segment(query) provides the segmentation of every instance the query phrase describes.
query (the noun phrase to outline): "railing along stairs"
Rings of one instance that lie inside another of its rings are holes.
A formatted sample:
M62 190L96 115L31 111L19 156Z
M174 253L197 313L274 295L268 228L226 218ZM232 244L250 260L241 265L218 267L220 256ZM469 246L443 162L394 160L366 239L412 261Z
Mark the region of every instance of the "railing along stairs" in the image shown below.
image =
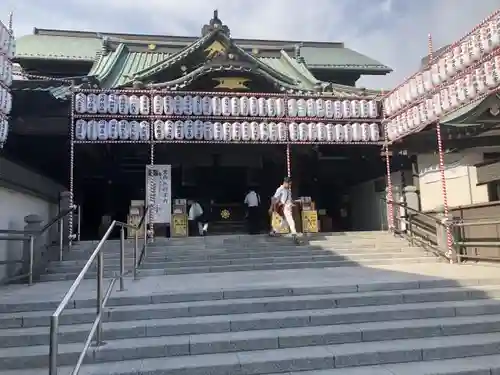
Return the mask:
M132 271L134 279L137 279L137 271L145 257L148 239L147 226L143 224L149 208L147 206L138 224L132 225L118 221L113 221L102 238L99 242L86 263L51 317L50 324L49 365L49 375L57 375L58 369L58 354L59 318L76 292L82 281L94 262L97 261L97 269L96 316L79 357L71 375L78 375L88 350L95 336L95 345L99 346L103 343L102 338L102 324L103 312L106 306L108 300L112 293L116 281L119 281L119 291L125 291L124 278L131 272L125 270L125 228L134 231L133 267ZM104 258L103 247L113 231L116 227L120 227L120 270L118 274L113 277L104 292ZM141 250L139 254L139 233L142 226L144 230L144 242Z

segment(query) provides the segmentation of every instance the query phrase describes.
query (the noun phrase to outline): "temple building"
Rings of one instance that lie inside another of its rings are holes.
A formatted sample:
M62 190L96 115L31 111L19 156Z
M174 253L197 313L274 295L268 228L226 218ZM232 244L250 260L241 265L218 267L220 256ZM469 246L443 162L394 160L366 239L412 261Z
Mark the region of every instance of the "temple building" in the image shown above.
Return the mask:
M366 212L384 207L378 198L384 195L386 164L381 154L381 138L376 142L291 142L288 155L285 142L249 144L245 143L183 142L159 143L153 146L145 142L82 142L73 146L70 136L74 129L70 119L72 88L108 90L126 89L147 90L164 90L170 92L251 93L319 96L341 102L354 97L366 102L375 102L382 95L378 90L356 87L356 83L363 75L387 75L392 68L348 48L342 42L315 42L236 39L214 11L213 19L201 27L200 36L188 37L35 29L33 34L18 38L15 61L19 66L13 86L12 130L3 152L5 157L30 168L68 188L70 176L76 202L82 204L85 223L82 233L84 237L95 238L100 217L107 213L125 221L131 201L145 199L145 165L168 164L172 166L172 199L197 199L216 209L212 222L225 221L218 217L219 209L232 209L234 214L224 228L237 228L244 216L240 208L247 189L253 186L266 202L290 169L296 196L313 197L325 230L350 229L380 229L380 216L371 221ZM485 161L482 151L466 152L472 147L489 147L500 143L500 135L491 129L498 121L499 98L495 96L462 108L442 121L443 142L452 160L458 155L474 155L467 165L467 173L477 180L476 164ZM395 186L415 185L422 193L422 209L433 209L438 204L431 201L436 194L433 185L418 178L424 168L434 174L437 165L435 130L430 128L410 136L394 146L390 162ZM471 193L481 197L471 201L489 200L477 181L471 185ZM368 121L379 124L382 112L379 107L377 115Z

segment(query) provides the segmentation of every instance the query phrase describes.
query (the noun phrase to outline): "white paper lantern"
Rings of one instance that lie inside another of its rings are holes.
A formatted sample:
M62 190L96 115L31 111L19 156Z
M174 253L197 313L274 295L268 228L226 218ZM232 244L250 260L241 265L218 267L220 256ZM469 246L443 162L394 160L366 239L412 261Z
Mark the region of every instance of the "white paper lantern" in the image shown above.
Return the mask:
M497 75L500 75L500 55L496 55L494 58L494 63L495 71Z
M242 137L241 130L241 124L238 122L233 122L231 126L231 137L232 141L241 141L241 135Z
M403 121L403 117L401 116L397 116L396 121L397 130L398 136L399 137L405 133L407 128L405 125L406 125Z
M231 99L230 106L230 112L231 116L240 116L240 98L236 97L232 97Z
M241 116L245 117L249 116L250 109L249 106L250 106L249 99L247 96L242 96L240 99L240 112Z
M475 77L473 73L464 76L464 84L466 95L468 99L473 99L477 96L477 92L475 82Z
M343 118L343 106L341 101L336 100L333 104L334 108L334 117L335 119L339 119Z
M287 126L284 122L280 122L277 124L278 134L278 140L282 142L286 141L287 139Z
M403 87L403 89L405 97L405 102L404 100L405 105L409 104L412 100L410 85L410 83L406 83Z
M112 93L113 94L109 94L107 100L107 108L106 112L110 114L117 114L119 110L118 100L118 96L116 94Z
M400 115L399 118L399 122L401 126L401 132L402 134L406 134L409 131L410 127L408 121L408 116L412 117L412 112L414 111L412 111L409 113L405 112Z
M318 141L323 142L327 141L327 129L325 124L323 123L317 123L316 125L317 139Z
M390 95L389 97L385 98L383 104L383 112L386 116L390 116L393 113L392 108L392 104L390 99Z
M286 107L285 102L283 98L277 98L276 101L276 116L279 117L284 117L286 114Z
M409 82L409 89L410 95L412 100L416 99L419 95L418 93L417 82L416 77L412 78L411 78Z
M165 123L161 120L156 120L153 125L154 139L160 141L164 140L165 138Z
M211 100L213 99L208 96L203 96L202 101L202 111L204 116L208 116L212 115L213 112L212 107L213 101Z
M171 140L175 139L175 125L173 121L169 120L167 121L165 121L164 134L164 139L167 140Z
M439 68L439 74L441 82L442 82L446 81L449 77L447 75L447 59L446 54L440 58L437 63Z
M177 140L183 140L184 138L184 125L183 121L177 120L174 124L174 139Z
M437 86L437 85L441 84L441 78L439 70L439 66L437 63L433 63L430 68L433 86Z
M438 92L437 94L433 95L433 110L434 114L438 117L442 115L443 113L443 109L441 103L441 96Z
M347 142L352 142L353 140L353 129L351 124L346 124L343 126L344 134L344 141Z
M7 119L4 119L0 118L0 148L2 147L7 140L9 132L9 123Z
M472 59L470 51L471 48L469 43L467 39L462 43L461 44L461 61L463 62L464 68L464 69L468 67L472 63Z
M453 82L447 86L449 102L450 102L450 107L453 109L457 108L460 104L458 100L458 98L455 83Z
M266 101L266 110L267 116L271 117L275 117L276 115L276 99L274 98L268 98Z
M128 99L129 103L128 108L129 114L134 115L138 115L139 113L139 97L138 97L135 95L131 95Z
M148 95L141 95L139 101L139 111L141 115L149 115L150 113L150 99Z
M440 91L441 102L441 106L444 112L446 112L451 109L451 105L448 94L448 90L445 88Z
M243 122L241 125L241 139L246 142L251 140L251 134L250 123L246 122Z
M231 99L228 97L222 97L221 102L221 106L222 116L230 116L231 114Z
M250 97L249 100L249 110L250 116L254 117L259 115L259 106L258 101L256 97Z
M157 116L163 115L163 99L161 95L155 95L153 98L153 114L155 114Z
M174 98L171 96L168 95L163 97L163 106L164 114L168 116L170 116L174 114L175 106Z
M480 43L483 53L489 53L494 49L493 45L492 36L490 28L490 23L487 23L480 27L478 31L479 31L478 36L479 34Z
M466 92L465 88L464 81L462 78L458 78L455 82L455 87L457 92L457 96L458 102L462 104L463 102L464 104L467 99L466 96Z
M392 141L395 140L398 136L398 126L395 120L392 121L386 125L386 130L388 139Z
M500 46L500 18L496 17L491 22L490 20L490 25L489 25L491 33L491 38L493 49L494 49Z
M452 58L455 69L458 72L462 71L465 67L465 62L463 58L462 51L462 47L460 43L453 48L452 52Z
M361 116L361 106L359 101L357 100L352 100L351 103L351 116L354 118L360 118Z
M108 98L107 94L101 93L97 95L97 113L101 114L105 114L107 113L108 105Z
M336 141L335 134L335 125L330 123L329 123L325 125L326 131L326 141L329 142L334 142Z
M469 48L469 54L471 61L478 61L481 57L482 54L481 49L481 42L478 34L477 33L473 33L468 37L467 41Z
M222 123L218 122L215 122L213 125L214 140L217 141L222 141L224 136L223 133L223 128Z
M298 128L299 141L304 142L308 140L308 124L306 123L299 123Z
M295 142L299 140L299 126L297 123L293 122L289 124L289 137L290 141Z
M12 94L8 91L6 90L4 97L4 114L8 114L7 115L11 112L12 108Z
M230 142L232 139L232 124L228 122L226 122L222 124L222 140L226 142Z
M130 138L131 128L129 122L126 120L120 120L118 123L118 131L119 139L122 140L127 140Z
M221 116L222 114L222 102L220 97L214 96L216 97L212 97L212 105L211 110L212 108L212 114L215 116ZM214 136L215 138L215 134L214 132Z
M139 125L140 126L139 139L143 141L146 141L150 140L150 123L147 121L141 121Z
M297 100L297 116L300 117L306 117L307 115L307 103L305 99L301 98Z
M368 101L364 100L360 100L359 103L359 114L360 118L366 118L370 117L369 110Z
M98 125L97 121L93 120L89 120L87 123L87 132L86 130L87 135L87 139L92 140L90 141L95 141L98 139L99 133Z
M250 135L251 141L259 141L260 137L260 128L259 123L255 122L251 122L250 125Z
M206 122L204 122L204 139L209 141L214 139L214 127L212 123L213 122L208 121Z
M424 90L427 92L433 89L434 85L432 79L432 74L430 70L426 70L422 73L423 79Z
M310 98L306 101L306 105L307 117L316 117L316 104L315 100Z
M477 92L480 94L484 94L489 89L486 85L486 76L485 71L483 66L478 67L480 68L475 69L474 76L474 77L476 84Z
M335 141L338 142L343 142L347 139L345 139L345 135L344 126L341 124L336 124L334 128L335 132Z
M418 116L417 120L421 121L420 122L418 125L421 125L423 123L427 123L429 119L428 117L428 113L427 108L425 101L418 105ZM415 126L417 126L417 125L416 123Z
M415 125L415 121L418 121L420 118L418 105L416 105L408 110L406 114L406 130L412 130Z
M199 140L203 140L204 136L204 125L203 121L199 120L195 120L194 123L194 139ZM200 99L200 104L201 102L201 97Z
M263 117L267 116L267 108L266 99L262 97L261 97L259 98L258 99L258 115L259 117Z
M182 96L178 95L177 95L173 97L173 113L178 116L183 114L184 112L184 100Z
M328 99L328 100L325 101L325 117L330 119L334 117L334 105L333 101Z
M318 135L317 124L312 122L307 125L308 132L307 135L307 137L310 142L314 142L318 140Z
M370 137L370 131L369 124L367 123L363 123L360 125L361 129L361 141L364 142L368 142L371 140Z
M375 123L371 123L369 126L369 133L370 141L374 142L378 142L380 139L380 133L379 124Z
M315 104L316 112L316 116L320 118L324 118L326 114L325 102L323 99L319 98L320 99L316 99Z
M79 93L75 95L75 111L80 114L86 113L87 107L87 100L86 95L82 93ZM0 101L1 103L1 99Z
M204 115L203 114L203 109L202 98L198 95L197 95L193 97L192 102L192 111L193 115L198 116Z
M358 123L353 123L352 125L351 123L352 137L352 141L356 142L360 141L362 136L361 131L361 125Z
M259 125L259 135L260 141L269 141L269 128L267 123L263 122L262 121Z
M352 113L351 102L348 100L344 100L342 103L342 118L346 118L347 119L352 117Z
M183 98L183 114L186 115L192 115L193 113L193 97L190 95L185 95Z
M118 140L119 138L119 129L118 120L114 119L110 119L112 120L108 121L108 138L111 140Z
M103 141L108 140L108 125L106 120L100 120L97 122L98 140Z
M451 51L446 54L446 74L448 78L450 78L454 76L457 72L456 62L455 61L453 51Z
M271 122L268 126L269 136L269 141L273 142L277 142L279 138L278 133L278 127L276 123L275 122Z
M97 112L97 95L93 93L91 93L87 95L86 110L87 113L92 114L96 114Z
M87 123L86 121L82 119L78 119L75 123L75 137L77 140L82 141L86 139L87 135Z
M293 98L287 100L287 105L288 117L297 117L298 113L297 100Z
M489 60L484 63L485 78L485 82L487 87L490 88L497 87L500 82L499 77L495 69L494 60Z
M435 121L437 118L436 114L434 112L434 108L433 99L431 98L429 98L425 100L426 113L427 115L427 120L431 122Z
M192 120L188 120L184 121L184 138L187 140L193 140L194 138L194 124Z
M130 121L129 124L130 133L129 134L129 138L134 141L139 140L141 131L139 122L135 121Z

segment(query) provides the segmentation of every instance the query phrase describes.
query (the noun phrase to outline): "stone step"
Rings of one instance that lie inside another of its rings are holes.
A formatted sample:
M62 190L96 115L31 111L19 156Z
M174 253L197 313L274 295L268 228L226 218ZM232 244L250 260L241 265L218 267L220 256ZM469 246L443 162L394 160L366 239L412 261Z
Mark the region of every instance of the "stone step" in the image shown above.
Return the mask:
M449 288L376 292L345 293L323 297L315 296L320 302L306 296L293 300L282 297L253 300L257 308L249 300L243 301L234 300L215 302L202 301L164 306L147 306L142 314L133 308L108 309L107 320L122 316L118 320L106 323L104 327L104 335L107 340L141 337L149 337L231 332L253 331L271 329L322 326L337 324L433 318L485 314L498 314L498 300L490 304L483 300L500 297L500 286L473 288ZM33 327L0 329L0 348L35 345L46 345L48 341L48 327ZM59 339L61 343L78 343L85 339L92 324L81 324L61 325ZM421 304L443 300L457 303L458 308L448 305L427 307ZM472 304L459 304L472 299L479 307ZM137 312L136 320L121 320L135 315ZM160 309L162 319L156 318ZM148 314L149 319L144 319L143 314ZM231 302L235 302L235 307L231 306ZM271 311L265 310L267 305ZM358 309L347 310L354 307Z
M139 269L139 274L143 276L175 275L186 274L233 272L242 271L265 270L307 269L308 268L322 268L364 266L385 265L403 263L407 264L428 263L436 263L440 259L423 254L418 257L409 257L404 259L394 258L390 258L374 260L364 260L354 261L350 260L334 261L297 262L279 263L241 264L222 266L183 267L161 269ZM78 275L77 271L73 273L49 273L40 275L40 281L74 280ZM105 271L105 277L114 277L115 271ZM85 278L94 278L96 277L94 272L88 272Z
M347 256L334 254L320 255L314 255L308 254L292 256L282 256L274 257L270 256L266 257L228 259L203 259L193 260L188 258L184 260L171 259L158 259L155 261L149 257L145 259L142 268L147 269L165 269L187 267L207 267L237 265L275 263L310 262L320 261L323 262L348 260L352 261L365 260L388 259L402 259L413 258L421 256L428 256L428 253L423 252L419 253L412 253L401 252L397 253L352 254ZM76 273L82 269L85 263L73 265L62 262L53 262L48 268L49 272L59 272ZM109 269L113 268L119 270L119 258L117 262L104 263ZM133 265L133 260L128 259L126 263ZM98 266L94 265L94 268Z
M214 354L276 349L301 348L307 350L311 347L359 343L382 342L393 340L431 338L452 336L475 335L500 332L500 314L491 316L455 317L428 319L418 321L410 320L325 326L267 330L247 332L238 332L176 336L145 337L126 339L108 340L106 344L89 352L88 362L106 362L147 358L161 358L178 356ZM47 345L13 347L0 349L0 369L17 369L47 366L49 349ZM66 344L60 346L58 363L63 366L75 363L81 350L81 344ZM491 335L492 342L500 342L500 334ZM482 354L492 354L490 349Z

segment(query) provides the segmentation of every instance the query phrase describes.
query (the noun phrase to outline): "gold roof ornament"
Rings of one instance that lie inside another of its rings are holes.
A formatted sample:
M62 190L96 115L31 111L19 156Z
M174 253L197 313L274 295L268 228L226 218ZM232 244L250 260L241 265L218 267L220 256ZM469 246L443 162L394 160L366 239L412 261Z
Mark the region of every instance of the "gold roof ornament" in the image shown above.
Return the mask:
M157 45L152 43L148 45L148 50L155 50L157 46L155 46Z
M217 40L215 40L215 41L203 51L207 53L207 58L210 59L220 54L224 54L226 52L226 48L222 43Z
M213 78L213 80L219 82L215 87L216 89L239 90L246 90L250 89L245 85L252 80L248 79L250 78L236 77L216 77L218 78Z

